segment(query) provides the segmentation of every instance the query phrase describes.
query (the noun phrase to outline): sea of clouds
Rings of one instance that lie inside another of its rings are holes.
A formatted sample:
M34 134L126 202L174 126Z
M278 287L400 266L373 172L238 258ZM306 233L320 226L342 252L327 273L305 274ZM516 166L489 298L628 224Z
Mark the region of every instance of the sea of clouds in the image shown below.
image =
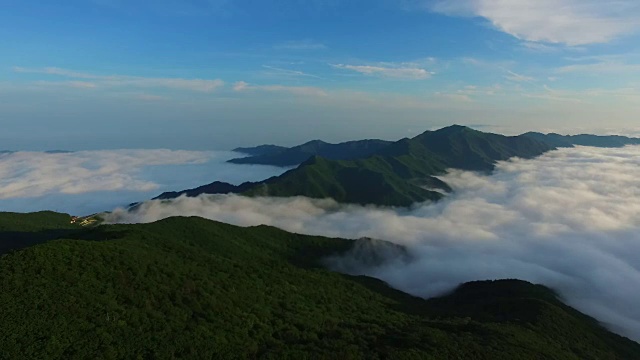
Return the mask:
M445 293L463 282L485 279L518 278L553 287L569 304L601 321L616 332L640 341L640 218L640 146L617 149L602 149L583 147L554 151L533 160L514 160L500 163L492 176L456 170L443 177L456 191L436 204L419 204L410 209L398 209L340 205L331 200L315 200L304 198L247 198L234 195L218 195L193 198L182 197L169 202L149 201L132 213L122 208L113 212L108 220L115 223L150 222L176 215L198 216L243 226L265 224L300 233L351 238L370 237L406 246L411 256L392 259L380 265L354 264L355 258L334 259L333 265L353 272L377 277L397 288L419 296L430 297Z
M640 220L640 147L609 149L579 147L550 152L536 159L501 162L491 176L454 170L442 178L456 190L444 200L434 204L418 204L409 210L338 204L331 200L297 198L249 198L233 195L215 195L190 198L183 197L170 201L147 201L133 211L125 209L128 203L151 198L164 191L191 188L217 180L238 183L263 179L284 172L282 168L226 164L226 160L239 155L234 153L161 150L87 151L57 154L26 152L0 154L0 211L33 211L48 209L81 215L116 208L107 219L113 223L150 222L172 216L198 216L243 226L266 224L299 233L350 238L371 237L406 246L410 256L391 257L381 264L365 263L357 253L331 260L337 270L377 277L397 288L419 296L430 297L445 293L463 282L485 279L518 278L553 287L571 305L603 322L613 330L636 340L640 339Z
M216 180L237 184L247 181L261 180L282 173L285 169L268 166L235 165L225 161L243 155L232 152L188 151L156 149L152 150L121 150L83 151L64 153L26 152L0 153L0 211L29 212L43 210L51 210L78 215L87 215L155 197L165 191L183 190L206 184Z

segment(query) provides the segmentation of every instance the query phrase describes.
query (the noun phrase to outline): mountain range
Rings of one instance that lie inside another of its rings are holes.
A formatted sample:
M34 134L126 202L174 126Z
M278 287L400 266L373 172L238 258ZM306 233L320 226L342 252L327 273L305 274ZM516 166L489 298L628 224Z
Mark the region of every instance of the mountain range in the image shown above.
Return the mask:
M279 176L256 182L250 182L237 185L215 182L192 189L162 194L155 199L169 199L184 195L189 196L236 193L247 196L273 196L277 197L304 196L312 198L331 198L341 203L370 204L384 206L409 206L417 202L437 201L451 191L451 187L436 176L445 174L448 169L490 172L494 170L496 162L514 158L533 158L560 147L569 147L577 145L607 147L617 147L640 143L640 139L617 136L580 135L566 136L556 134L528 133L517 136L507 136L479 131L464 126L454 125L434 131L427 131L413 138L405 138L395 142L372 140L353 141L337 144L314 141L290 148L284 148L272 145L235 149L252 156L229 160L233 163L284 166L298 165Z
M564 304L552 289L518 280L479 281L464 284L449 294L430 300L414 297L388 287L385 283L369 277L345 275L330 270L332 263L347 255L365 262L384 261L388 254L411 257L397 245L365 239L355 241L293 234L267 226L243 228L198 218L171 218L150 224L85 226L69 223L70 215L48 212L28 214L0 213L0 244L6 245L0 253L0 359L81 359L92 358L155 359L236 359L240 358L295 359L640 359L640 344L607 331L597 321Z

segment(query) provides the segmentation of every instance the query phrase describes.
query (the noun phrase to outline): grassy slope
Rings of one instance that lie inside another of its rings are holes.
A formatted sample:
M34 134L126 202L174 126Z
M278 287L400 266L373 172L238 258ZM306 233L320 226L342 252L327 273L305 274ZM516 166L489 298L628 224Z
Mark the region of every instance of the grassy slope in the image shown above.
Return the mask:
M640 345L605 331L591 319L560 303L548 289L516 281L469 283L452 295L435 300L425 301L392 289L375 279L337 274L318 266L321 257L347 250L353 243L346 240L295 235L270 227L241 228L196 218L172 218L154 224L109 226L77 230L68 236L74 240L56 240L0 257L0 346L2 359L33 358L63 359L86 358L256 358L299 359L303 358L350 359L362 358L465 359L625 359L640 358ZM22 226L26 234L42 225L25 217ZM61 216L60 222L47 225L64 227L68 218Z

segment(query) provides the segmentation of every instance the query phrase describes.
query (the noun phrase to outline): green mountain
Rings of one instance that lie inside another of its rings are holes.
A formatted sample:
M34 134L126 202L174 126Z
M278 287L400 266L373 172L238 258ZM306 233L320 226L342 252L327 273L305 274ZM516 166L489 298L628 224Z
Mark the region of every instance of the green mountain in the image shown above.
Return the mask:
M183 195L190 197L196 197L202 194L220 194L241 193L249 190L257 184L253 182L247 182L237 186L228 183L216 181L212 183L195 188L176 192L166 192L154 198L154 200L159 199L163 200L166 199L173 199ZM135 206L140 203L135 203L130 206Z
M79 225L71 224L69 215L46 211L27 214L11 213L3 213L0 217L0 254L4 254L10 250L22 248L37 244L65 236L72 233L80 228Z
M289 149L281 146L266 144L268 145L262 145L254 147L241 147L233 149L234 153L235 152L246 154L252 156L260 156L278 153L282 151Z
M354 241L297 235L266 226L242 228L197 218L171 218L153 224L105 226L75 229L58 239L0 256L0 359L247 359L575 359L640 359L640 344L608 332L594 320L563 304L550 289L515 280L467 283L446 297L430 300L417 298L393 289L376 279L334 273L321 266L327 256L344 253L354 246ZM11 225L0 232L1 243L18 233L26 235L69 228L69 216L47 213L24 216L0 213L1 223Z
M462 126L452 126L436 131L428 131L412 139L403 139L385 146L371 156L352 160L332 160L317 156L311 157L297 167L279 176L255 183L246 183L236 187L227 184L213 183L197 189L161 194L159 198L167 199L183 195L192 196L214 193L237 193L249 196L273 196L277 197L304 196L312 198L331 198L342 203L371 204L389 206L409 206L417 202L441 200L443 194L452 190L448 185L434 176L444 174L448 168L482 171L492 171L498 160L506 160L512 157L532 158L554 148L527 136L510 137L482 132Z
M227 161L231 163L242 164L255 164L281 166L285 167L298 165L313 156L319 156L333 160L349 160L368 157L390 144L390 142L381 140L369 140L353 141L336 144L331 144L318 140L314 140L301 145L290 148L284 148L279 151L270 151L266 152L262 151L256 156L234 159ZM254 152L261 147L249 148L250 152ZM241 151L246 153L248 151Z
M530 132L523 134L523 135L545 143L551 146L558 147L572 147L576 145L609 148L616 148L623 147L627 145L640 145L640 138L633 138L615 135L608 136L592 135L587 134L577 135L563 135L552 133L546 134L535 132Z

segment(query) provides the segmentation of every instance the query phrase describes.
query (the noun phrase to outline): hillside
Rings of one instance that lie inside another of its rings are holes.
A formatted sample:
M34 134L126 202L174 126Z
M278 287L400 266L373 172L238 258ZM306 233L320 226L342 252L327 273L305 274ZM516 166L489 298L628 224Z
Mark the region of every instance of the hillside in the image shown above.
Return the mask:
M545 143L555 147L572 147L576 145L583 146L588 146L608 148L616 148L623 147L627 145L640 145L640 138L632 138L623 136L613 135L606 136L585 134L577 135L562 135L554 133L546 134L535 132L529 132L522 135Z
M233 149L234 152L236 152L252 156L259 156L273 154L283 151L288 149L288 148L280 146L267 144L253 147L241 147Z
M3 213L0 217L0 255L6 253L10 250L26 247L62 237L72 233L81 227L70 223L70 215L62 214L46 211L42 212L26 214L12 213Z
M354 245L353 241L296 235L266 226L242 228L197 218L172 218L151 224L107 226L77 230L64 236L69 240L57 240L0 256L0 302L4 305L0 317L0 359L64 359L87 358L134 359L138 358L295 359L305 358L334 359L499 359L640 359L640 345L605 330L590 318L561 303L550 289L515 280L468 283L448 296L431 300L420 299L392 289L372 278L343 275L326 270L320 265L326 256L346 251ZM38 217L0 214L0 219L11 216L12 232L23 232L25 236L43 226ZM59 220L45 224L57 228L66 228L69 216L59 215ZM5 241L7 234L0 231L0 240Z
M514 157L532 158L554 148L525 136L511 137L481 132L462 126L452 126L436 131L428 131L412 139L403 139L385 146L371 156L349 160L332 160L317 156L307 159L296 168L278 176L260 182L243 184L238 187L227 184L215 183L196 189L162 194L158 198L167 199L182 195L193 196L215 193L237 193L249 196L273 196L277 197L300 196L315 198L331 198L342 203L370 204L386 206L409 206L417 202L434 201L442 198L444 193L451 191L448 185L435 177L444 174L448 168L479 171L493 171L496 162Z
M391 143L391 142L380 140L369 140L353 141L336 144L331 144L318 140L314 140L304 144L290 148L285 148L278 150L271 148L265 152L263 148L259 147L246 149L240 152L251 153L260 152L255 156L233 159L227 162L239 164L251 164L270 165L287 167L290 166L296 166L313 156L318 156L332 160L350 160L368 157L376 153Z

